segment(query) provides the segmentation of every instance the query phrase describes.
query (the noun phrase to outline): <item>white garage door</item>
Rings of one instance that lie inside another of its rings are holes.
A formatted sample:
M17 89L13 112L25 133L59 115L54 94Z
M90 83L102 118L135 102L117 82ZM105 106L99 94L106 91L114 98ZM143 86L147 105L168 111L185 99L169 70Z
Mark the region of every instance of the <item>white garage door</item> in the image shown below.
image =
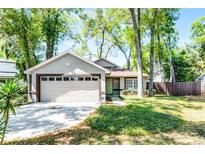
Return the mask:
M41 77L41 94L40 94L42 103L43 102L54 101L75 102L99 102L99 81L97 77L67 77L49 76L45 76Z

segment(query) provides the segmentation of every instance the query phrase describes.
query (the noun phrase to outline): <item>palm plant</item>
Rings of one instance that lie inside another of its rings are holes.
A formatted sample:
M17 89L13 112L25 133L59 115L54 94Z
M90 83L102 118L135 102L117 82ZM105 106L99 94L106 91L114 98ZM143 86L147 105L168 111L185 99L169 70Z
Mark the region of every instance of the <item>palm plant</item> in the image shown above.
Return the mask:
M5 135L7 130L9 119L10 112L11 113L16 114L15 111L15 105L19 100L21 98L20 91L21 93L21 88L18 83L13 80L9 80L11 79L7 80L6 79L5 83L1 83L0 86L0 114L2 117L1 116L0 127L0 133L1 143L3 143Z

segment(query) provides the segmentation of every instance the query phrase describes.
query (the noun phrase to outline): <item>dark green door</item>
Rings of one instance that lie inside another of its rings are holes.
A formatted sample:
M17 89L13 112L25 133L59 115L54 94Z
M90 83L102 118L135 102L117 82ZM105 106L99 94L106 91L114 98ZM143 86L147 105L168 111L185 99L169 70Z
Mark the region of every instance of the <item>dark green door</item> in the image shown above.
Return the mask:
M106 81L106 94L108 95L112 95L113 86L112 85L112 78L107 78Z

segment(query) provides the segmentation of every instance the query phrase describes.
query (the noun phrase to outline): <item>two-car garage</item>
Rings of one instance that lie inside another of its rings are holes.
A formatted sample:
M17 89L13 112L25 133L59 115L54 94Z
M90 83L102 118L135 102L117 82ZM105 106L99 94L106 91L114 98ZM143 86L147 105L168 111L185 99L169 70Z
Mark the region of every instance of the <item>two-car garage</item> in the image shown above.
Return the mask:
M110 71L90 61L80 57L72 53L66 51L60 54L25 71L26 74L29 75L28 81L29 85L29 96L32 102L63 102L67 103L72 102L72 103L79 102L100 102L105 101L105 75L110 72Z
M40 79L40 101L45 102L55 101L72 102L99 102L100 96L100 84L99 79L98 77L90 76L66 76L68 77L62 76L41 76Z

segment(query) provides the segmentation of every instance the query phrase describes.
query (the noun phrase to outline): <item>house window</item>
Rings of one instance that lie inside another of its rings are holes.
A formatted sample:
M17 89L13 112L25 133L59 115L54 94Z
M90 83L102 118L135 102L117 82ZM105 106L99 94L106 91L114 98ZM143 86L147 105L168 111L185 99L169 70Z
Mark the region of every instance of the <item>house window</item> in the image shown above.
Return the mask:
M62 77L56 77L56 81L62 81Z
M69 81L69 77L64 77L63 80L65 81Z
M49 77L49 81L55 81L55 77Z
M138 83L137 79L133 78L129 78L131 79L126 79L126 89L129 90L136 91L137 89Z
M47 81L47 77L41 77L41 81Z
M126 79L126 89L128 90L132 90L133 89L132 80L133 79Z
M134 79L134 90L136 91L138 88L138 80L136 79Z
M92 76L92 81L97 81L98 79L99 78L93 77Z
M83 81L84 79L84 77L78 77L78 81Z
M91 79L91 77L85 77L85 81L90 81Z
M77 81L77 78L79 77L71 77L70 80L73 81Z

